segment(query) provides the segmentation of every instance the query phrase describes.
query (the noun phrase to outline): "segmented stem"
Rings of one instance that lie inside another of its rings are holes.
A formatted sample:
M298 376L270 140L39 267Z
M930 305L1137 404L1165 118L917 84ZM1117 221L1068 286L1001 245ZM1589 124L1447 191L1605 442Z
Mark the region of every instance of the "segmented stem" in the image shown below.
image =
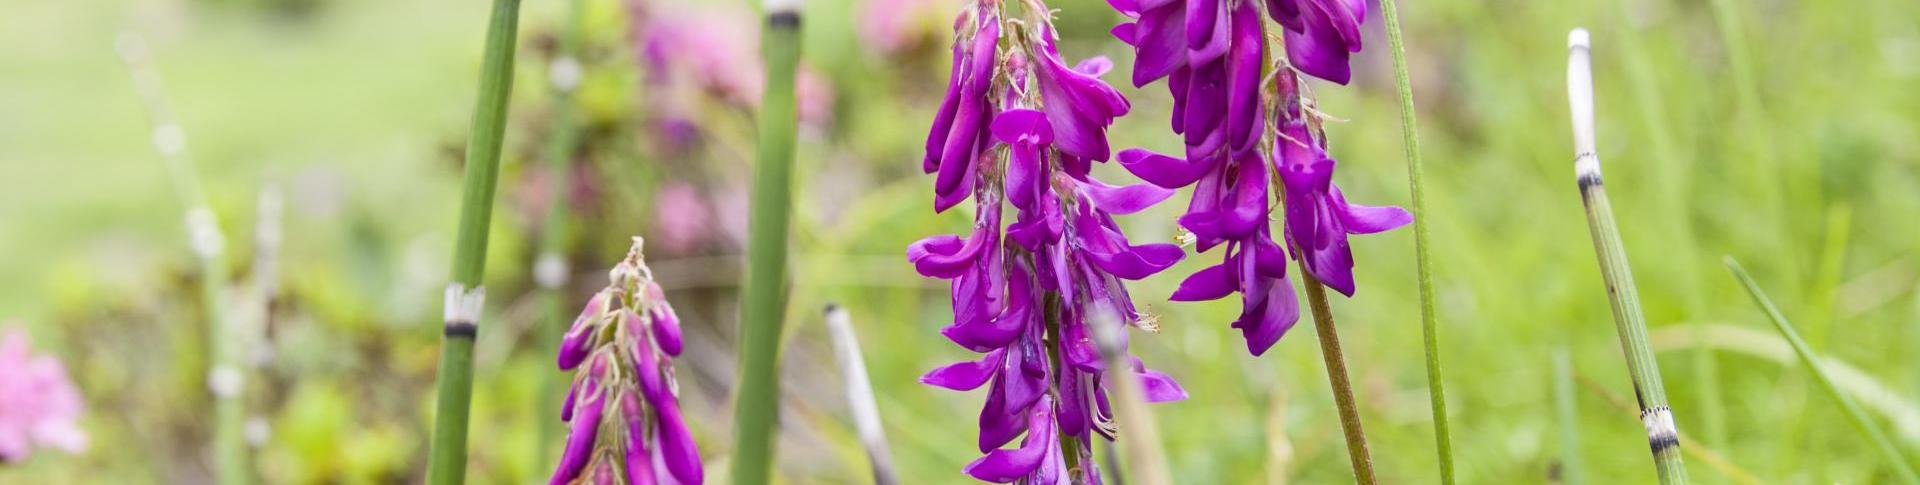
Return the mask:
M1568 79L1570 107L1575 143L1575 167L1578 184L1617 329L1636 392L1642 421L1646 428L1650 447L1661 484L1687 484L1687 476L1680 452L1679 436L1654 355L1648 342L1646 326L1630 269L1601 176L1599 160L1595 150L1594 110L1588 33L1583 29L1576 29L1570 35Z
M466 444L473 377L473 350L484 293L482 287L489 228L513 70L519 8L519 0L494 0L486 37L479 91L467 146L460 222L453 256L451 282L447 291L443 344L439 369L435 418L429 458L428 483L438 485L464 483L467 453Z
M733 462L733 480L739 485L764 485L769 481L779 394L777 361L785 302L786 255L792 197L791 176L796 129L795 78L800 52L801 13L797 0L768 0L766 7L766 26L762 46L767 76L759 120L759 143L751 192L747 276L742 301L739 337L740 369L739 389L735 403L735 456Z

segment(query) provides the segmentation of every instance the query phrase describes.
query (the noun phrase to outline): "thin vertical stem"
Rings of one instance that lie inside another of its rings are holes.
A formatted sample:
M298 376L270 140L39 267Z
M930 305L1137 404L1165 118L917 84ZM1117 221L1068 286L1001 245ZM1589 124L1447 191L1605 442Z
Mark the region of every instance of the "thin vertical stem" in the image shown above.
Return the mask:
M1811 348L1752 278L1734 258L1727 256L1725 263L1756 304L1768 317L1782 337L1789 343L1800 360L1823 390L1839 404L1850 423L1864 438L1874 445L1902 482L1909 484L1920 484L1920 475L1916 475L1914 467L1896 447L1883 430L1871 420L1855 401L1836 386Z
M1574 389L1575 379L1569 352L1564 348L1558 348L1553 355L1554 379L1554 399L1557 417L1560 425L1561 449L1561 459L1559 471L1560 483L1571 485L1578 485L1584 483L1583 475L1584 469L1579 451L1581 442L1579 428L1580 423Z
M1578 183L1617 329L1639 402L1641 419L1647 430L1650 447L1661 484L1687 484L1688 479L1680 453L1679 435L1653 353L1648 342L1646 327L1630 268L1605 189L1595 148L1594 110L1588 33L1583 29L1575 29L1570 35L1568 79L1570 107L1575 143L1575 166Z
M1102 308L1093 314L1088 323L1106 368L1114 370L1106 375L1116 423L1127 435L1120 443L1126 456L1125 462L1132 467L1130 475L1144 485L1169 485L1173 482L1156 423L1147 408L1145 394L1139 379L1130 370L1122 337L1125 329L1117 311L1111 308Z
M200 291L207 322L207 345L212 356L205 380L215 400L213 454L217 482L226 485L250 483L252 479L244 434L244 388L246 373L241 361L241 332L233 317L227 294L229 282L224 244L225 240L216 215L201 187L194 164L187 151L184 130L175 118L159 74L143 38L134 33L123 33L117 41L117 48L141 98L151 126L151 142L164 163L185 211L184 220L191 248L200 266Z
M888 444L857 336L852 326L848 312L836 305L829 305L825 311L825 320L834 344L836 359L842 374L850 410L863 445L867 451L875 485L895 485L900 483L895 473Z
M480 313L484 305L483 278L488 234L512 80L519 8L519 0L494 0L486 40L479 90L467 147L461 213L452 265L451 281L445 295L443 347L439 367L435 420L429 457L428 484L440 485L464 483L467 454L466 446L473 376L473 353Z
M761 41L767 76L759 121L759 147L753 175L749 221L748 272L743 293L739 335L740 375L735 414L735 453L733 461L733 480L739 485L763 485L769 482L774 443L773 430L777 422L779 386L777 366L785 296L788 233L792 198L791 178L796 130L795 79L800 52L801 11L797 0L769 0L766 4L766 28Z
M1407 162L1416 253L1417 278L1421 309L1421 318L1431 411L1434 424L1441 483L1447 485L1455 483L1454 465L1442 367L1439 352L1439 339L1433 289L1428 222L1431 213L1425 210L1423 183L1424 171L1421 159L1415 110L1401 29L1394 0L1379 0L1394 63L1398 95L1401 106L1402 129Z
M542 229L539 254L534 262L533 275L538 286L545 320L537 329L537 344L541 352L555 352L568 325L565 290L570 272L566 255L569 233L569 191L572 169L572 159L578 148L578 122L573 109L573 94L581 80L582 70L577 58L584 17L583 0L569 0L567 16L559 38L558 49L548 68L552 125L547 146L549 211ZM562 373L543 373L542 391L536 396L540 419L539 457L544 460L551 456L552 444L559 440L561 422L553 417L559 415L560 396L565 385Z
M1345 439L1350 461L1357 483L1361 485L1373 485L1377 482L1371 460L1369 448L1360 419L1344 357L1323 285L1307 271L1303 262L1299 267L1316 330Z

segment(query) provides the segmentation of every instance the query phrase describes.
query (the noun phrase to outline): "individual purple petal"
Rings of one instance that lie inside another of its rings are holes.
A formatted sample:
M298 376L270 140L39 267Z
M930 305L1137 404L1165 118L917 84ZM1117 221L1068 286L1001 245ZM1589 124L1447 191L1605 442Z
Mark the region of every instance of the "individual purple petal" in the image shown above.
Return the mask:
M1173 378L1162 373L1145 368L1141 360L1136 357L1129 357L1133 373L1139 378L1146 401L1151 403L1181 401L1187 398L1188 394Z
M1059 404L1055 410L1056 422L1059 426L1058 432L1067 436L1084 437L1092 426L1093 420L1088 409L1090 398L1088 394L1089 383L1086 374L1079 372L1065 371L1059 384Z
M1322 19L1318 9L1310 8L1303 11L1303 20L1307 25L1303 31L1285 29L1284 36L1289 60L1301 72L1343 85L1348 83L1351 76L1349 58L1351 51L1340 34Z
M1135 87L1141 87L1170 74L1187 63L1183 5L1178 2L1171 2L1160 6L1142 10L1132 29L1116 30L1116 35L1129 42L1136 50L1136 58L1131 78Z
M697 485L703 482L703 472L699 452L682 418L677 403L669 402L655 405L656 430L662 455L668 472L682 484Z
M650 457L648 439L646 431L646 411L642 406L639 399L630 393L623 393L620 403L626 427L625 466L629 484L635 485L653 485L657 483Z
M972 351L983 352L1007 346L1020 336L1022 331L1026 330L1034 317L1035 304L1030 275L1016 263L1008 280L1006 307L988 321L965 322L961 321L943 329L941 333L956 343Z
M1157 186L1170 189L1180 188L1190 185L1212 170L1213 165L1208 163L1193 163L1183 159L1160 154L1143 149L1122 150L1117 156L1121 165L1136 176Z
M1084 203L1074 228L1087 257L1103 270L1119 278L1133 280L1144 278L1165 269L1184 257L1184 253L1177 244L1162 244L1130 245L1124 235L1106 221L1101 221L1090 214L1091 210Z
M964 44L956 42L952 48L952 59L949 82L942 103L928 132L923 159L923 171L930 174L938 170L941 161L940 156L952 127L961 97L960 81L966 72L963 66L969 65L965 56Z
M652 332L656 342L661 350L669 356L679 356L683 348L680 324L676 314L670 306L662 302L649 311L652 317ZM630 320L637 322L637 318Z
M1174 114L1179 117L1181 126L1185 128L1184 139L1188 159L1200 159L1218 156L1217 152L1226 146L1228 135L1225 125L1228 98L1225 62L1213 62L1204 64L1192 63L1186 82L1183 110Z
M1050 400L1041 400L1026 414L1029 433L1019 448L1008 450L994 449L965 467L964 472L978 479L996 483L1011 483L1024 477L1038 468L1050 449L1055 448L1054 427L1052 421L1052 408Z
M1148 184L1139 184L1124 186L1112 186L1088 176L1080 185L1085 195L1092 200L1094 206L1100 210L1112 214L1132 214L1148 208L1166 199L1174 194L1174 190Z
M1027 422L1019 412L1009 413L1007 409L1007 400L1003 386L999 384L1000 374L996 374L995 384L991 385L986 399L979 416L979 433L977 439L978 450L983 453L1000 447L1016 438L1027 429Z
M966 391L979 388L990 380L1001 366L1004 350L996 350L986 354L980 361L964 361L935 368L919 378L921 383L959 391Z
M1105 129L1112 124L1114 119L1127 113L1131 106L1120 93L1096 77L1068 68L1057 54L1050 28L1043 31L1044 42L1040 45L1040 63L1037 70L1041 96L1046 101L1042 108L1056 136L1054 147L1062 152L1088 160L1106 161L1110 155Z
M1232 44L1228 54L1226 73L1228 77L1227 96L1227 129L1229 136L1229 149L1236 153L1252 151L1260 139L1260 130L1264 126L1260 90L1260 84L1265 42L1261 19L1253 2L1244 1L1232 8Z
M1188 0L1185 13L1185 24L1188 62L1195 65L1209 63L1223 55L1229 47L1229 33L1227 0Z
M563 422L567 422L571 420L574 412L577 396L580 389L583 385L588 386L592 385L576 381L569 386L568 392L563 401L560 412L560 418Z
M1250 353L1255 356L1261 355L1275 343L1297 322L1299 316L1298 305L1292 285L1285 280L1259 276L1250 268L1242 268L1243 313L1231 326L1242 331Z
M955 278L972 266L982 249L992 244L999 229L997 208L991 213L983 213L983 223L976 227L973 234L964 240L952 235L940 235L926 238L909 245L908 258L922 275L941 278Z
M607 396L604 388L592 385L590 380L585 405L578 411L571 422L570 430L559 464L550 480L550 485L564 485L579 477L590 460Z
M1094 56L1082 60L1073 67L1075 71L1090 77L1097 78L1112 70L1113 64L1111 60L1105 56Z
M1390 230L1410 224L1413 219L1410 213L1398 207L1388 206L1377 207L1346 203L1343 195L1337 187L1332 187L1330 191L1336 205L1341 208L1340 216L1346 232L1350 234L1372 234Z
M597 332L597 325L587 325L576 328L564 335L557 356L557 362L559 369L566 371L575 369L586 359L592 348L594 337Z
M1229 295L1239 288L1229 267L1225 263L1208 267L1194 273L1181 282L1178 288L1169 299L1173 301L1203 301L1219 299Z

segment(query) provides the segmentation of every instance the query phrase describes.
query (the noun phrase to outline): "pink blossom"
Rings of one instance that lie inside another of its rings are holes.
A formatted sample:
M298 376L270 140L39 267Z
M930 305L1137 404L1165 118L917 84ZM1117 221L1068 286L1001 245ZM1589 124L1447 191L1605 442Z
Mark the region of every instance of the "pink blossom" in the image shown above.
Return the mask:
M0 338L0 462L13 462L26 459L33 445L50 447L72 453L84 451L88 445L88 437L76 422L83 410L81 396L69 380L62 364L51 356L30 354L27 332L19 328L8 328Z

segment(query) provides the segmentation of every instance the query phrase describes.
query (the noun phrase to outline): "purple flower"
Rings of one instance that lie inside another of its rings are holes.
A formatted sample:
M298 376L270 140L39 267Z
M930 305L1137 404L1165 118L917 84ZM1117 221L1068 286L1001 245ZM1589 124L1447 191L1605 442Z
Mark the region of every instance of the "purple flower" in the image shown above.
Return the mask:
M76 423L84 409L80 394L69 380L62 364L52 356L31 354L26 331L9 327L0 336L0 463L21 461L27 458L35 445L49 447L71 453L80 453L88 447L88 434Z
M1281 25L1289 63L1275 68L1273 84L1261 83L1266 41L1258 6L1250 0L1108 0L1118 10L1134 20L1117 26L1112 33L1135 48L1134 82L1139 87L1165 77L1173 103L1172 131L1185 139L1184 158L1131 148L1118 153L1121 166L1162 189L1195 187L1186 213L1178 219L1201 253L1225 245L1223 262L1189 276L1171 298L1178 301L1212 300L1241 293L1243 311L1231 326L1242 331L1251 354L1261 355L1298 321L1298 304L1287 276L1288 251L1275 241L1267 224L1274 214L1274 190L1282 194L1288 246L1314 278L1351 297L1353 259L1345 236L1389 230L1412 220L1404 210L1347 204L1331 180L1334 161L1325 153L1325 141L1309 128L1318 126L1303 110L1295 70L1344 84L1349 80L1348 55L1361 49L1360 25L1366 17L1365 0L1264 0L1268 15ZM1283 109L1272 118L1265 111L1262 99L1280 100ZM1262 139L1276 139L1270 146L1262 146Z
M935 175L936 212L972 198L976 217L970 234L929 236L908 247L908 260L925 276L949 280L953 322L941 330L955 344L983 355L980 359L938 367L920 378L925 384L963 391L985 388L986 398L978 416L977 448L985 455L963 469L975 479L1004 483L1098 483L1091 453L1094 433L1112 439L1111 413L1104 403L1109 372L1090 338L1095 321L1147 327L1149 319L1137 312L1123 283L1161 272L1184 257L1175 243L1133 244L1112 217L1141 211L1171 196L1174 190L1149 183L1116 187L1091 177L1091 164L1113 158L1106 129L1132 108L1127 100L1099 77L1111 69L1111 62L1097 57L1071 65L1058 54L1051 22L1037 13L1007 27L1021 29L1005 49L998 48L1002 23L995 1L974 3L957 21L953 72L945 98L929 132L922 169ZM1154 401L1182 400L1186 393L1169 378L1134 362L1134 367L1112 375L1141 379ZM1084 466L1068 471L1064 454L1073 452ZM1012 205L1013 222L1002 225L1004 205ZM1090 318L1101 311L1119 318Z
M672 375L671 359L682 351L679 321L641 257L641 241L637 237L627 257L610 272L611 284L591 299L560 348L562 369L569 369L585 360L589 364L568 392L560 417L571 425L566 444L550 484L619 482L613 463L620 460L630 484L674 483L701 484L704 476L698 450L681 414ZM587 355L569 364L568 355ZM593 338L604 333L613 338Z
M1283 87L1287 115L1281 125L1281 134L1273 150L1275 166L1285 187L1287 240L1306 270L1329 287L1350 297L1356 289L1352 271L1354 262L1347 240L1348 234L1371 234L1394 229L1412 222L1411 213L1397 207L1373 207L1347 203L1337 186L1330 181L1336 163L1325 151L1325 137L1315 138L1301 114L1298 97L1292 90Z
M1289 60L1298 69L1307 74L1341 84L1347 84L1350 79L1349 55L1362 49L1361 25L1365 20L1367 9L1366 0L1265 0L1269 15L1285 28L1284 39Z

